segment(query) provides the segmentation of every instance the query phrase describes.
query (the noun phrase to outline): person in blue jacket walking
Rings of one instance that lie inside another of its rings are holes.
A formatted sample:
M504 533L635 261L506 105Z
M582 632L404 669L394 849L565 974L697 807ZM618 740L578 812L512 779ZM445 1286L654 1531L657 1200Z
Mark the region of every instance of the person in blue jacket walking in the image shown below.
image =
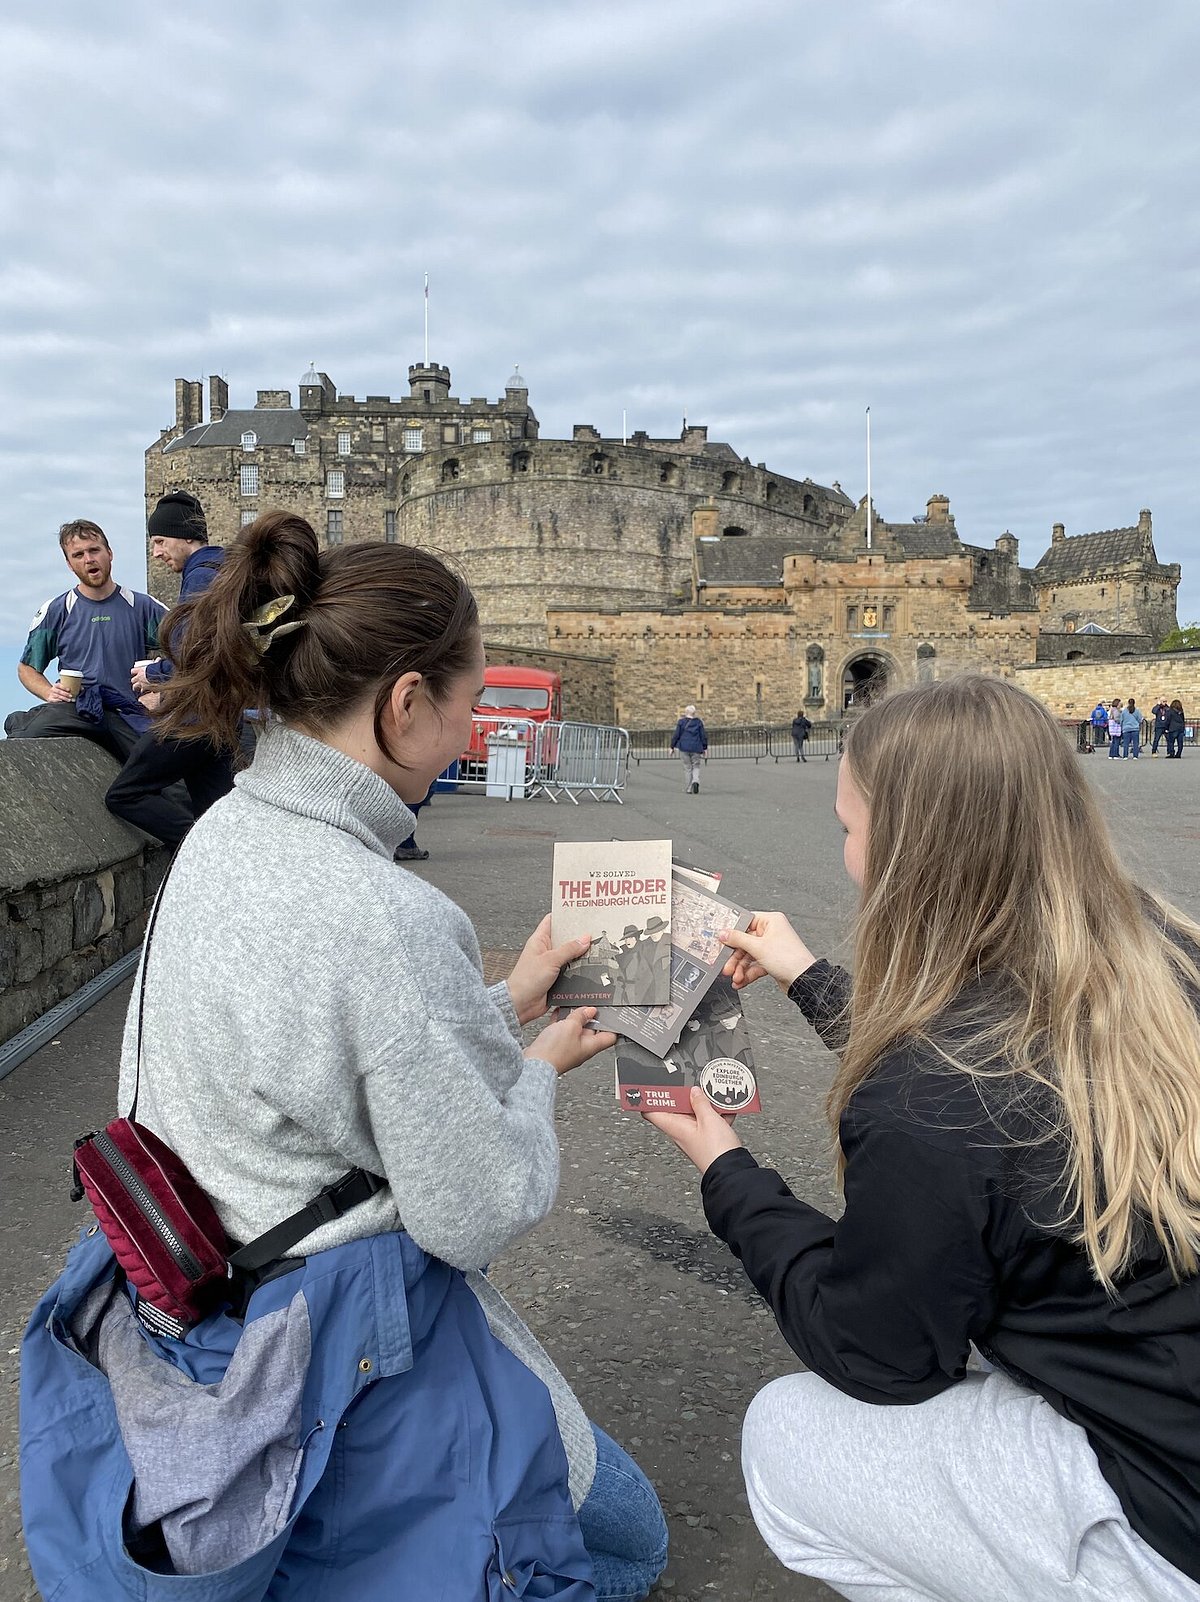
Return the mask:
M25 1332L21 1381L22 1518L29 1557L41 1595L65 1602L194 1598L206 1602L496 1602L513 1595L553 1602L628 1602L645 1596L666 1563L667 1533L657 1496L633 1460L589 1420L565 1378L486 1274L487 1266L551 1210L560 1166L553 1119L557 1079L615 1042L588 1028L596 1009L576 1008L523 1047L521 1027L546 1014L549 984L588 940L551 947L548 916L530 938L507 982L485 987L478 942L466 915L437 889L392 862L432 781L467 744L485 667L476 603L464 581L427 551L361 543L322 551L304 519L281 511L258 518L229 549L221 578L164 637L176 668L162 726L168 737L235 748L243 707L271 711L253 763L194 826L176 855L130 1002L118 1100L125 1112L138 1085L137 1118L184 1161L233 1242L257 1240L354 1166L385 1181L366 1201L322 1223L179 1338L145 1329L99 1226L86 1230Z
M689 704L684 710L684 715L679 719L671 741L671 750L677 752L683 764L685 775L685 793L699 794L699 776L702 756L707 752L708 744L704 723L698 716L695 705Z

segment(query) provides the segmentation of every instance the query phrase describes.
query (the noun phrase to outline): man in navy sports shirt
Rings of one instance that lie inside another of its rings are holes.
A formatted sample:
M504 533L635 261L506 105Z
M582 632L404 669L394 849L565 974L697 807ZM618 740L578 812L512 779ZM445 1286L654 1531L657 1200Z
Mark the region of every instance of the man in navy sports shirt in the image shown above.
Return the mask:
M149 724L149 718L132 692L130 678L134 662L157 653L158 628L166 607L149 595L116 585L111 576L113 555L103 530L91 520L77 519L63 525L59 533L60 549L79 583L46 603L35 616L17 672L23 687L45 704L30 711L10 714L4 725L9 738L85 737L99 744L123 762ZM62 684L47 680L44 670L57 658L60 670L82 674L82 686L77 696Z

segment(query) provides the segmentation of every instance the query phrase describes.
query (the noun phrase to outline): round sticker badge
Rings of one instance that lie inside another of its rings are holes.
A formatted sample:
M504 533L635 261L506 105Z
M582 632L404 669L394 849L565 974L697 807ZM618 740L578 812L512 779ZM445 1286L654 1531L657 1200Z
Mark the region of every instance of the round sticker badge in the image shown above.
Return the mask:
M712 1103L720 1109L735 1112L746 1107L753 1101L757 1091L755 1076L751 1070L734 1058L714 1058L705 1065L700 1074L700 1085Z

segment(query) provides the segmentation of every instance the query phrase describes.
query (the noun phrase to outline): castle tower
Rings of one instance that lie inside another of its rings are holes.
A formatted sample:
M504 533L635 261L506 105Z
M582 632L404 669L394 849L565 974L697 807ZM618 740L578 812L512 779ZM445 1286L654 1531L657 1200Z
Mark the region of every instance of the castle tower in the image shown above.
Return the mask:
M446 404L450 395L450 371L448 367L434 363L411 364L408 370L410 389L410 397L414 400L440 406Z

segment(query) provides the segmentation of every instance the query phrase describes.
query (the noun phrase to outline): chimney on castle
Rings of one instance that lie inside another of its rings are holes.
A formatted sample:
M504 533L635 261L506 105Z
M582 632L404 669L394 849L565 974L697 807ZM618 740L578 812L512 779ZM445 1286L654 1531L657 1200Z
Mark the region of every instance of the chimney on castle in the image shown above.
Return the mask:
M949 497L943 494L935 494L927 500L927 523L946 523L950 521L950 504Z
M1153 550L1151 510L1143 508L1139 513L1137 528L1140 535L1144 554L1150 556Z
M183 379L175 379L176 427L185 430L203 422L203 386L201 381L190 381Z
M221 420L228 409L228 386L226 381L218 375L210 375L209 382L209 416L210 422L216 422Z
M1062 544L1065 539L1065 526L1061 523L1055 523L1052 527L1052 545Z
M1005 530L995 541L995 549L1015 562L1018 554L1018 540L1009 530Z

